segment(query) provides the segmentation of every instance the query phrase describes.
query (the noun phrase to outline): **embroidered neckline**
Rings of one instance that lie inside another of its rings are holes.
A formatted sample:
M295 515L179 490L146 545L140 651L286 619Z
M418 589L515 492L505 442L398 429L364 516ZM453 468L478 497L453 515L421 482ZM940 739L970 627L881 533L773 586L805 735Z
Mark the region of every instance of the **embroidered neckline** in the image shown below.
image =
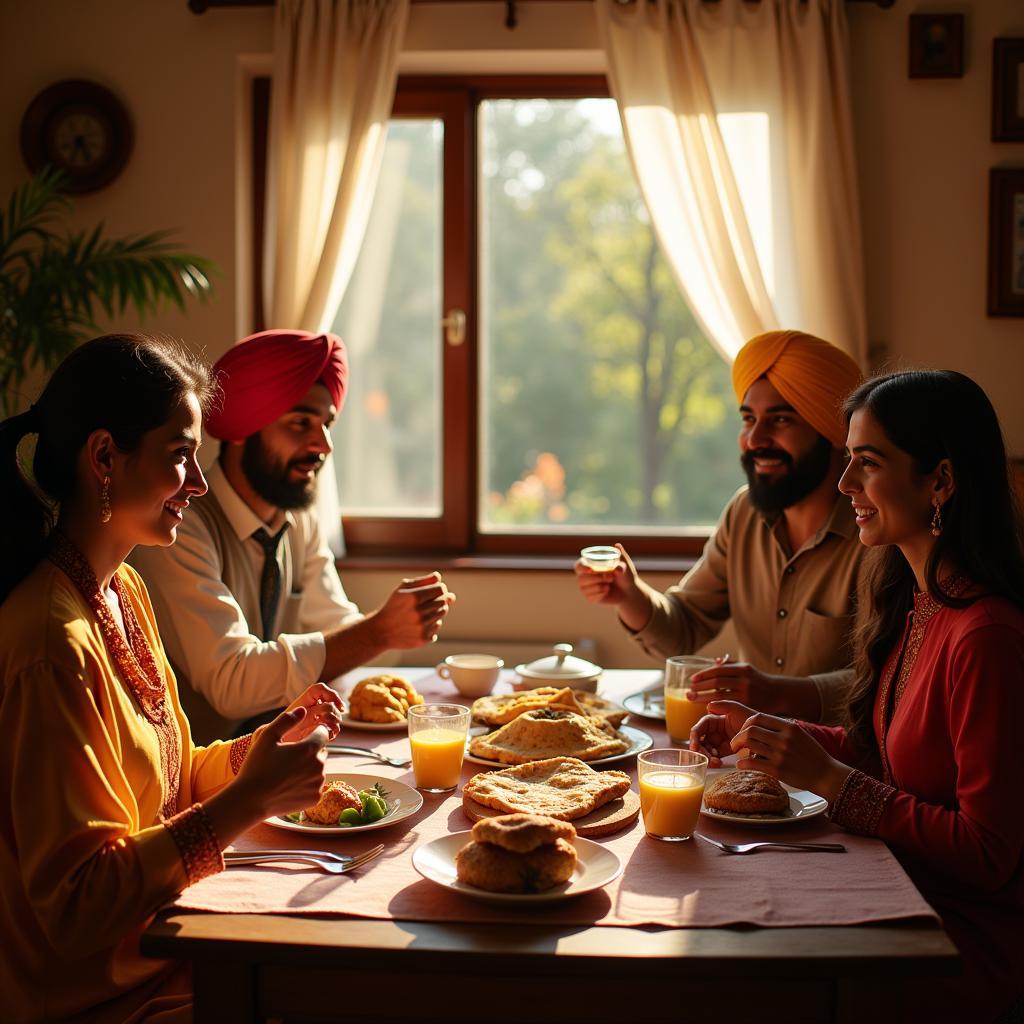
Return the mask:
M880 682L878 704L880 747L884 783L892 784L891 773L886 750L886 739L897 709L907 687L924 639L928 623L941 610L947 606L939 602L928 590L914 593L914 606L908 614L900 646L883 671ZM971 581L963 575L953 574L939 581L939 589L949 597L958 598L968 587Z
M54 532L47 556L69 579L79 591L96 616L106 649L144 716L156 729L160 753L164 786L161 812L165 817L176 812L180 777L181 747L180 732L169 710L167 686L148 641L137 619L117 573L112 577L111 586L118 599L125 631L120 630L110 607L102 593L94 571L82 552L62 533Z

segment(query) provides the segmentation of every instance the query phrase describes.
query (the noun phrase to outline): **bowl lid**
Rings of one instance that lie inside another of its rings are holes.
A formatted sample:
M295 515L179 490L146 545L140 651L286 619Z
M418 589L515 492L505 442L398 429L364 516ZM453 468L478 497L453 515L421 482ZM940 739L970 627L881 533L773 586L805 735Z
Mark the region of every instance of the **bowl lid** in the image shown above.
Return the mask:
M554 645L552 655L542 657L531 662L518 665L515 670L521 677L568 682L574 680L593 679L601 674L602 668L582 658L571 655L574 647L566 642Z

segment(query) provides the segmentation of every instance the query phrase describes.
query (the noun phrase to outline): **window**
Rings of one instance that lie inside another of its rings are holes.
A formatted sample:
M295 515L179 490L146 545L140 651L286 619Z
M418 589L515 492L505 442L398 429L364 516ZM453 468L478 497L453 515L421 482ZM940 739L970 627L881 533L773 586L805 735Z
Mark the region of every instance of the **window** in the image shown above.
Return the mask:
M593 538L630 538L631 551L694 554L741 478L736 449L736 419L728 366L703 336L661 255L629 164L615 105L602 78L470 80L401 80L388 132L383 169L359 260L334 325L348 346L352 370L346 408L335 429L336 466L347 540L352 553L426 549L459 552L571 552Z

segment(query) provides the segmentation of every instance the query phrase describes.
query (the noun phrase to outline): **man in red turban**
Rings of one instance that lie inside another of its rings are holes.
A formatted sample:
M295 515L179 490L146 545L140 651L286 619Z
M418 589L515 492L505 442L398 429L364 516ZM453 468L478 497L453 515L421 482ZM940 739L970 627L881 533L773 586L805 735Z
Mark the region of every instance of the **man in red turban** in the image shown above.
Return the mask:
M147 581L167 651L178 675L195 734L203 742L258 724L252 720L286 705L312 682L329 681L391 649L413 648L434 640L453 600L438 572L401 582L379 608L365 615L346 596L314 508L318 475L332 449L330 429L343 405L349 369L344 344L336 335L274 329L244 339L219 358L214 368L223 392L221 404L205 419L205 431L222 441L218 460L207 473L209 492L190 501L174 546L136 549L132 559Z
M692 653L713 639L731 618L739 647L739 661L726 656L694 678L691 698L698 703L722 697L811 721L838 722L843 716L851 675L849 641L863 553L849 502L838 494L846 432L841 403L862 378L858 367L848 355L829 343L800 331L773 331L751 339L737 355L732 371L740 418L739 448L748 484L731 499L696 565L678 584L662 594L641 580L624 547L615 573L596 573L580 562L576 568L579 589L590 602L616 606L620 621L647 653L659 658Z

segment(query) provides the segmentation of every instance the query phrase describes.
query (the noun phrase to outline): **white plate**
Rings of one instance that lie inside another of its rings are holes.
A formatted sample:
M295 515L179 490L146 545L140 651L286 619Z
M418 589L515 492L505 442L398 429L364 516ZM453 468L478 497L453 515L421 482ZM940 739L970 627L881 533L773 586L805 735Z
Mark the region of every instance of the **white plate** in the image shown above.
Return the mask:
M471 832L465 831L444 836L415 848L412 859L415 869L425 878L443 887L486 902L504 904L530 904L560 901L603 887L616 878L623 870L621 862L616 854L600 844L578 837L574 841L578 858L576 868L568 881L544 892L528 894L494 893L457 881L455 858L457 852L471 840Z
M327 781L339 780L346 783L358 792L372 787L378 781L386 791L389 807L394 801L397 805L383 818L369 824L345 827L338 825L322 825L306 821L294 822L282 816L276 816L266 819L266 823L275 827L298 832L337 835L348 835L391 826L415 813L423 805L423 797L416 789L390 778L372 775L345 773L327 773L325 777Z
M607 765L629 758L652 747L653 739L650 735L638 729L624 725L619 727L619 731L631 743L625 752L596 760L586 761L590 766ZM483 758L470 753L467 746L465 761L477 764L499 768L507 768L513 765L495 760Z
M363 721L351 718L347 711L342 714L343 727L357 730L377 732L407 731L408 725L407 720L381 723Z
M622 706L632 714L662 721L666 719L664 704L663 687L659 685L653 689L646 689L629 695L622 702Z
M745 814L710 810L702 805L701 813L713 820L722 820L744 825L763 826L787 824L818 816L826 811L828 804L824 798L811 792L784 785L790 797L790 807L788 812L781 814ZM707 772L707 783L731 773L734 769L714 769Z

